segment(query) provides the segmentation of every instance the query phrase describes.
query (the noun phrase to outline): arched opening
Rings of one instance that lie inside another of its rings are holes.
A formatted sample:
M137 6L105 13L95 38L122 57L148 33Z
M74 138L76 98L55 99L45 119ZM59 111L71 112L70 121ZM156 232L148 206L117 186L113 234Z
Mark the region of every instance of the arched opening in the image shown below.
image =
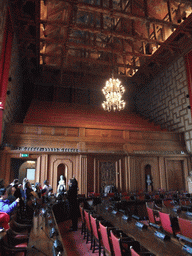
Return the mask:
M154 191L153 190L153 181L151 173L151 165L147 164L145 167L145 184L146 192Z
M67 175L67 165L66 165L62 163L58 165L57 170L57 185L59 182L61 174L62 175L63 175L65 183L66 185Z
M19 159L13 159L15 158L11 159L11 166L10 177L10 181L12 181L14 179L18 179L20 184L23 180L26 176L27 177L31 184L35 184L36 166L36 161L27 160Z

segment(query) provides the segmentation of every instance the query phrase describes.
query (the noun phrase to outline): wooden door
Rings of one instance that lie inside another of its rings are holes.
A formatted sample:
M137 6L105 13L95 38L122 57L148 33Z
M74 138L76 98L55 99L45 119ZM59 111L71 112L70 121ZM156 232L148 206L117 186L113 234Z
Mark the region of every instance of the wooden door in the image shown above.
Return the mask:
M184 176L183 167L183 161L181 160L168 160L167 163L167 186L168 190L177 190L177 191L181 190L185 190Z

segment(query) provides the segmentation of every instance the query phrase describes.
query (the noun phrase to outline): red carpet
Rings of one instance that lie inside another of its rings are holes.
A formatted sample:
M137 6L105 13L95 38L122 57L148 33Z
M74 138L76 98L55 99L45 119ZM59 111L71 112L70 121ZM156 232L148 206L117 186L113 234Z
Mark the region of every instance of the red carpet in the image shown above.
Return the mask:
M89 256L87 255L98 256L99 254L97 249L93 254L92 251L90 249L90 241L87 245L86 243L86 239L83 239L83 235L81 233L81 221L79 221L78 226L78 231L72 232L69 231L69 227L72 225L71 220L67 220L65 221L58 224L58 225L61 236L63 238L63 242L67 255L68 256Z

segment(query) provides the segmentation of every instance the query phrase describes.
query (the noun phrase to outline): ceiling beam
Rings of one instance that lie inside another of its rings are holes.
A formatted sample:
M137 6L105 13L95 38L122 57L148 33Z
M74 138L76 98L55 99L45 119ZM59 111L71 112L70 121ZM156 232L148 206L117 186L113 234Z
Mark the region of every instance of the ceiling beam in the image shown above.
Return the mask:
M80 25L76 24L70 24L70 25L65 22L59 21L40 20L41 25L42 24L49 25L58 26L62 25L62 27L70 28L72 30L82 31L89 32L95 34L102 34L106 36L110 36L112 32L110 30L102 29L98 28L98 29L93 27ZM113 36L117 38L130 40L134 42L138 41L150 43L155 44L159 44L159 45L163 44L163 41L156 40L142 37L141 36L133 35L128 34L116 31L114 33L113 31Z

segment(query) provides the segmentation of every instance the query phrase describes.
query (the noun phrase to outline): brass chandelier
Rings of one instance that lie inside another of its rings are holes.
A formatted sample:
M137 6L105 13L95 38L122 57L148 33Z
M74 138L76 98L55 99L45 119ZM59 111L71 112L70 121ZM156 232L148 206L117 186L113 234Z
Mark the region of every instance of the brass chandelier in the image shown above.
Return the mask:
M119 111L124 109L125 107L125 102L126 101L122 100L122 95L124 94L125 90L124 86L122 85L119 79L115 79L114 76L114 68L113 47L113 31L112 33L113 27L113 17L111 20L111 31L112 49L112 78L111 78L107 81L105 86L102 90L106 100L102 103L102 105L103 109L109 111L109 113L112 109L114 111L118 110Z

